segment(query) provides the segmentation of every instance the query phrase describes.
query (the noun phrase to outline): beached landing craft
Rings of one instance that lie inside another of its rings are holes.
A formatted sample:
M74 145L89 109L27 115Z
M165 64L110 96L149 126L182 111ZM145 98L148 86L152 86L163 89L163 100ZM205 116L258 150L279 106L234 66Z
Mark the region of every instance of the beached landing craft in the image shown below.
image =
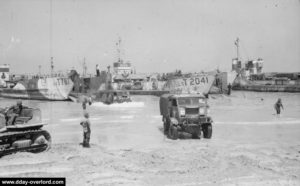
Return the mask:
M100 76L90 77L79 77L79 74L74 70L72 70L69 75L69 76L72 80L74 82L74 86L73 90L69 95L69 97L72 101L77 102L81 102L87 97L92 97L94 103L95 102L101 102L105 104L122 103L127 102L131 102L130 95L129 97L129 92L125 90L115 90L112 85L112 77L110 73L105 71L101 72Z
M212 74L200 73L199 74L185 75L179 77L175 77L167 81L163 89L163 90L178 94L178 93L182 94L183 93L188 94L193 93L197 93L208 94L209 91L215 79L215 75Z
M232 64L232 70L237 72L238 75L233 84L233 90L240 90L260 92L300 92L300 72L286 73L279 73L263 72L263 66L264 62L262 58L258 58L257 60L248 60L243 62L239 56L239 41L238 37L235 43L237 50L237 57L233 59Z
M42 130L43 125L46 125L42 121L40 109L30 108L26 107L22 109L21 115L16 118L14 125L7 126L7 117L12 110L6 109L0 109L0 157L9 154L22 151L34 152L35 153L44 151L50 148L51 144L51 136L46 130Z
M0 95L1 97L12 98L24 99L45 100L65 100L69 99L69 94L71 91L73 87L73 83L70 78L64 77L35 77L37 78L33 78L27 79L17 82L17 84L12 87L9 87L0 89Z

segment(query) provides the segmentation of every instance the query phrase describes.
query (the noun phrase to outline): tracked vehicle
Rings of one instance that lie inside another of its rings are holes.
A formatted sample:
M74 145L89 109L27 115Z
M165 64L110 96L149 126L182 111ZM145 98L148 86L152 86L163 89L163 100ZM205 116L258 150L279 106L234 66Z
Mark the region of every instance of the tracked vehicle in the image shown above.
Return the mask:
M207 100L204 95L198 94L165 94L160 97L160 112L162 116L164 132L169 138L174 139L178 139L180 131L181 132L191 133L193 138L200 138L202 133L204 138L211 138L212 134L212 119L208 115L208 107Z
M95 98L94 97L94 101L99 101L104 103L105 104L109 105L115 103L121 103L128 102L132 102L131 98L130 97L129 92L124 90L106 90L104 91L99 91L94 94L93 94Z
M9 154L17 152L24 151L36 153L44 151L49 149L51 145L51 136L47 131L42 129L43 125L46 125L42 121L40 109L23 107L21 113L15 120L14 125L7 125L8 117L11 111L7 109L0 109L0 157Z

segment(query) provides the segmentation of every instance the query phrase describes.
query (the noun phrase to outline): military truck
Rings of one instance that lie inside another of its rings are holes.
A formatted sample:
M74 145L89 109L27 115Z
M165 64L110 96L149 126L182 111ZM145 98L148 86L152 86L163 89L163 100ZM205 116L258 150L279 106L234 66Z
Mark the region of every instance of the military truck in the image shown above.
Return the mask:
M173 139L177 139L180 132L186 132L192 134L192 137L195 138L200 139L202 131L204 138L211 138L212 134L212 119L208 115L209 107L207 103L207 99L201 94L165 94L160 97L160 114L162 115L163 127L164 132L169 138Z
M51 135L46 131L41 128L46 124L42 122L41 113L40 109L35 108L23 107L21 114L17 117L12 125L8 125L8 119L11 111L7 108L0 108L0 157L9 154L22 151L26 151L36 153L44 151L49 149L51 145Z

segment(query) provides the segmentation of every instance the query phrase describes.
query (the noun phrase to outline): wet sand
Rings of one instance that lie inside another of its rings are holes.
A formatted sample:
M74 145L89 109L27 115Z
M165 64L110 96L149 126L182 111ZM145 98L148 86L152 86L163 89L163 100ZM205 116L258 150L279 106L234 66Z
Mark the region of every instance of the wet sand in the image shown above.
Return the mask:
M205 185L300 185L300 115L300 94L259 94L235 92L231 97L223 96L210 97L211 113L214 120L212 139L187 139L171 140L166 138L162 132L162 124L158 108L158 98L138 96L134 98L135 103L119 106L108 106L100 104L96 104L88 108L91 115L92 129L91 148L85 149L78 145L82 139L82 130L79 124L81 112L80 104L60 102L54 102L50 103L29 101L28 105L35 105L42 108L45 120L50 124L44 127L51 133L53 141L52 148L48 151L40 154L18 153L0 158L0 177L18 176L45 177L66 177L67 185L178 185L182 186ZM276 117L271 104L278 96L282 97L285 108L282 117ZM1 104L9 104L15 100L1 100ZM262 103L259 97L265 97Z

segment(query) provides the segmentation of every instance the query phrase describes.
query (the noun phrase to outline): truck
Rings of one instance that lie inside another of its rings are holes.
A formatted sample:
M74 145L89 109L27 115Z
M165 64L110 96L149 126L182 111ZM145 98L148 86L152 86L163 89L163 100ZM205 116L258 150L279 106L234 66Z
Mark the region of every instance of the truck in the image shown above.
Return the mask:
M162 117L164 134L168 136L171 139L178 139L180 133L185 132L191 134L194 139L200 139L202 134L204 138L210 139L212 135L212 127L213 119L208 115L209 111L209 106L207 102L207 98L201 94L165 94L160 97L159 105L160 103L160 113Z

